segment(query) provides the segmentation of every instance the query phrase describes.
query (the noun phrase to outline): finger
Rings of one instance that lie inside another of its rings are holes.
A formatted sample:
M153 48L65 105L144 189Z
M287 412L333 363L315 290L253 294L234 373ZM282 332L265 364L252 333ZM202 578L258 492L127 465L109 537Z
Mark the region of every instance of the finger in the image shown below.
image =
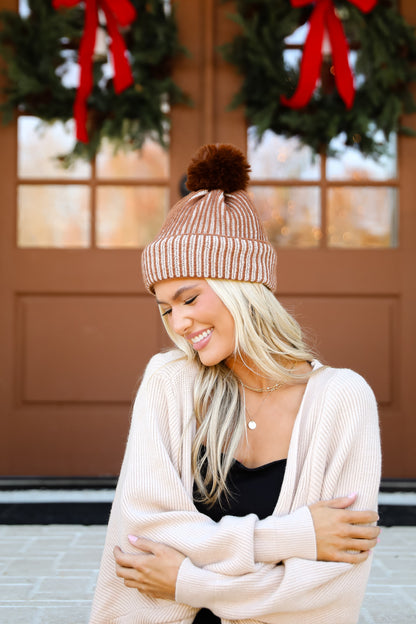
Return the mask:
M340 509L344 509L348 507L354 503L358 495L356 492L347 496L335 498L324 502L326 506L333 508Z
M126 580L137 580L138 575L137 574L136 570L132 568L128 568L121 566L117 564L115 569L116 571L116 576L117 576Z
M356 564L361 563L367 560L370 555L372 551L368 550L366 551L362 551L354 553L344 552L339 553L339 557L338 561L352 564Z
M128 539L131 544L135 547L139 549L144 552L155 554L160 544L149 539L132 535L128 535Z
M125 579L124 581L124 585L129 588L139 589L140 588L140 584L136 581Z
M353 525L347 525L348 529L345 533L345 537L346 536L357 539L363 539L372 540L376 539L379 535L381 530L378 526L366 526L358 524Z
M130 568L134 567L138 559L138 555L133 555L125 553L117 546L113 548L113 553L116 563L121 566Z
M375 539L370 540L356 539L350 539L345 542L344 550L367 551L373 549L377 544L377 540Z
M379 517L377 512L371 510L367 510L359 511L344 509L342 516L343 521L349 524L370 524L374 523L378 521Z

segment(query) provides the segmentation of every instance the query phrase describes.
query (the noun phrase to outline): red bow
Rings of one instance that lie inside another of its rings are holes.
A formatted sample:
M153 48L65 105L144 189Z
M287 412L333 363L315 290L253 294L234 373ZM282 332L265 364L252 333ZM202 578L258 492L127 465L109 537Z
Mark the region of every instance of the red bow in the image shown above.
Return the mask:
M341 21L338 16L331 0L317 0L309 21L310 27L305 43L303 56L301 61L299 82L295 93L289 100L282 95L281 102L286 106L297 109L306 105L310 100L320 75L322 60L322 46L325 30L327 30L331 46L335 77L335 82L340 95L348 109L352 108L355 93L353 77L348 58L348 45ZM378 0L348 0L353 4L366 13L372 10L376 4ZM293 8L299 8L311 3L311 0L290 0Z
M99 25L98 18L98 8L102 9L106 17L108 33L111 39L110 47L115 75L113 79L115 92L119 93L133 83L133 77L126 53L126 47L123 39L118 29L118 25L125 26L129 25L136 17L136 12L129 0L84 0L86 9L84 31L81 41L79 50L80 82L74 104L74 116L76 123L76 132L77 140L85 143L89 141L86 127L87 117L87 111L86 102L93 88L92 65L97 29ZM53 5L55 9L62 6L71 7L77 5L80 0L53 0Z

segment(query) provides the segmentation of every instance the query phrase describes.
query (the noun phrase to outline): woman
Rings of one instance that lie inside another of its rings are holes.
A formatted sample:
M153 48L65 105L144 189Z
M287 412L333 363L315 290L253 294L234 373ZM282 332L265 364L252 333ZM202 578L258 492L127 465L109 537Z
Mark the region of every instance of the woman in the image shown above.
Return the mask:
M90 623L138 624L174 622L204 624L242 620L282 624L354 624L358 615L378 534L376 506L380 474L379 433L375 397L366 382L355 372L320 365L304 344L299 326L274 298L276 258L247 192L249 165L240 151L230 145L208 145L200 149L189 166L187 185L191 192L171 210L159 235L143 252L143 274L146 287L154 294L166 328L177 349L154 356L147 367L134 405L130 435L112 510Z

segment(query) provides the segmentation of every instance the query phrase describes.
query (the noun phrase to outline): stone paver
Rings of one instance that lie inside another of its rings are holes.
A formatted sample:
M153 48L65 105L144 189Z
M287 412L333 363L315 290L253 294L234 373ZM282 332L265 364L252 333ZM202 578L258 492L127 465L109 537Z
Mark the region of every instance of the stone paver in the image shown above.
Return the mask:
M106 528L102 526L52 525L48 526L0 526L0 624L87 624L90 607L97 575ZM382 529L380 541L376 549L372 570L360 618L359 624L416 624L416 527L393 527Z

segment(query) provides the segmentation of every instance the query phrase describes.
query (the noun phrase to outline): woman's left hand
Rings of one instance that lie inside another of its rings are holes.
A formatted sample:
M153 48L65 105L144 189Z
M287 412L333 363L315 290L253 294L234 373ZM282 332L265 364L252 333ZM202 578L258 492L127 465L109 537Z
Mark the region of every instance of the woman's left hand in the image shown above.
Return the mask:
M151 540L134 536L129 536L129 542L140 551L136 554L124 553L117 545L113 551L116 563L116 575L123 579L126 587L137 589L150 597L175 600L176 581L180 566L185 558L183 554L171 547Z

